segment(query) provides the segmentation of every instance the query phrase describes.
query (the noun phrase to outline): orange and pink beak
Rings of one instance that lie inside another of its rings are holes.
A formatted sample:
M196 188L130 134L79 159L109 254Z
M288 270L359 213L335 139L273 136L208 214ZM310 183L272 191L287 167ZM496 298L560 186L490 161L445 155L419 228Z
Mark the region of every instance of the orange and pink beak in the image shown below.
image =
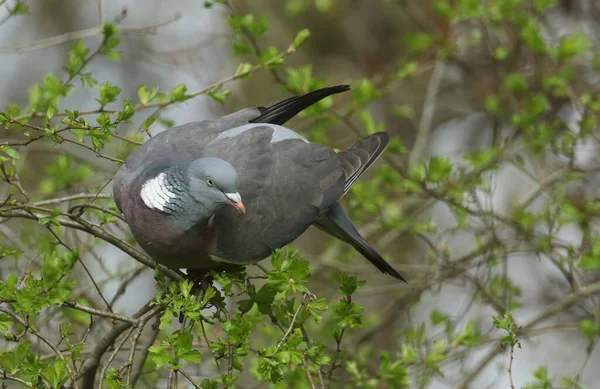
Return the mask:
M241 198L240 194L236 192L237 193L225 193L225 195L228 199L230 201L230 205L243 215L247 214L246 213L246 210Z

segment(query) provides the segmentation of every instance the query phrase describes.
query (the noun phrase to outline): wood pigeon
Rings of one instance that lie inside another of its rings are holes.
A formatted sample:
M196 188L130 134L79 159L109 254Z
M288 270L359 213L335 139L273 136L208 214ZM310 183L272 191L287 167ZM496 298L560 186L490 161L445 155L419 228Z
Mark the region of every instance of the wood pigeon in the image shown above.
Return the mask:
M185 124L157 134L133 152L118 171L113 184L114 199L125 218L136 241L157 262L171 268L207 269L218 267L220 262L241 265L256 263L294 240L312 225L351 245L381 271L401 280L402 276L383 259L357 231L339 202L359 176L380 156L389 140L388 133L375 133L359 140L346 150L338 153L326 146L312 142L282 125L304 109L330 95L350 90L348 85L340 85L317 90L301 96L292 97L265 107L248 108L217 119Z

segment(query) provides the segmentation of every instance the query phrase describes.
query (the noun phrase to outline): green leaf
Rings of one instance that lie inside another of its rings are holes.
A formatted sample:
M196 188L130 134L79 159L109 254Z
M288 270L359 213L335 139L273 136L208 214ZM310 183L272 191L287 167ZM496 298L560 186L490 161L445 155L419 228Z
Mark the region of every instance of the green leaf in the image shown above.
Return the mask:
M120 375L119 371L115 368L110 368L112 369L109 369L105 377L105 378L104 382L108 385L109 389L125 389L126 385L123 379Z
M303 29L298 32L294 40L291 45L290 44L289 50L293 51L297 49L305 40L309 38L310 34L310 30L308 29Z
M169 351L165 347L161 345L162 346L150 346L149 351L150 360L156 364L159 368L170 362L172 357Z
M207 95L211 97L214 100L222 104L224 103L227 97L231 94L231 90L225 90L223 91L211 91L207 92Z
M26 15L30 13L30 10L28 5L22 2L18 2L15 6L10 12L11 15Z
M192 96L188 95L187 92L187 86L183 84L180 84L173 88L170 95L170 100L173 102L182 102L191 98Z
M522 93L528 91L528 86L524 74L520 73L511 73L507 75L504 81L504 86L510 91L518 93Z
M118 34L119 30L118 26L114 23L106 23L103 27L103 32L104 40L100 50L100 54L105 56L111 60L119 60L121 57L121 53L114 49L119 45L120 41Z
M240 78L246 78L251 76L252 75L248 72L252 69L253 65L249 63L243 63L240 63L235 73L236 76L240 76L240 75L245 74ZM246 74L244 73L248 73L249 74Z
M315 6L318 12L324 13L329 12L332 8L333 4L333 0L315 0Z
M400 67L396 75L397 78L401 80L409 78L414 75L419 68L419 64L416 62L409 62L400 66Z
M257 369L256 369L259 379L267 381L272 383L276 383L280 381L283 377L283 370L282 363L278 362L272 358L264 357L259 357L258 362Z
M547 53L548 49L546 43L540 34L540 30L538 26L536 21L529 18L527 22L521 31L521 35L531 50L535 53L539 55L543 55Z
M350 296L354 294L357 290L365 285L367 281L360 281L354 276L350 276L340 271L337 275L338 280L340 283L340 292L345 296Z
M268 46L266 50L262 51L259 57L259 62L264 65L264 64L268 65L265 67L268 69L276 68L275 67L284 63L284 58L280 57L280 52L276 47L272 46Z
M558 0L535 0L534 3L535 10L539 13L543 13L545 11L549 8L556 6L558 2Z
M153 115L150 115L146 120L143 125L143 129L147 132L149 132L150 128L155 121L156 121L157 117Z
M424 32L419 32L415 33L411 33L405 34L405 38L409 47L411 54L415 55L419 55L421 54L431 47L434 42L434 38L431 34Z
M85 65L86 59L90 52L90 48L87 48L84 40L80 40L70 47L68 54L68 64L63 69L68 73L70 77L73 77L82 71Z
M201 363L202 357L200 351L196 350L189 350L184 352L179 355L180 357L188 362L197 364Z
M108 82L106 82L99 85L100 94L100 98L96 99L100 104L102 109L108 104L116 101L118 97L121 92L121 88L113 85Z
M14 349L0 353L0 364L6 371L12 375L14 375L20 371L23 363L24 363L26 358L31 355L30 349L32 342L30 341L20 341Z
M135 110L132 105L131 99L125 99L124 102L124 106L123 110L117 113L117 118L118 122L124 122L130 119L135 114Z
M9 146L5 145L0 145L0 151L4 153L13 159L19 159L20 157L20 155L16 150Z
M9 315L5 314L1 313L3 314L0 314L0 331L8 331L12 325L13 324L13 320Z
M499 61L503 61L508 57L508 53L506 49L503 47L497 47L494 52L494 58Z
M448 179L450 174L452 171L454 166L451 160L443 157L434 156L430 160L427 171L427 176L430 181L436 183Z
M600 336L600 323L594 320L590 319L584 319L577 324L579 328L590 342L594 341L596 337Z
M42 371L41 376L50 384L53 389L61 389L68 380L72 374L68 371L67 364L67 360L59 359L54 359L53 363L46 366Z
M590 49L590 44L589 40L586 35L580 33L562 38L558 47L557 54L558 59L562 61L566 61L572 58L584 53Z
M353 93L353 100L356 107L361 107L368 104L381 96L381 92L377 90L369 79L363 79L359 82L358 86L352 89Z
M590 251L582 256L578 264L579 267L585 270L592 271L600 271L600 237L596 237L593 241L592 247ZM575 207L569 205L569 209L579 212Z

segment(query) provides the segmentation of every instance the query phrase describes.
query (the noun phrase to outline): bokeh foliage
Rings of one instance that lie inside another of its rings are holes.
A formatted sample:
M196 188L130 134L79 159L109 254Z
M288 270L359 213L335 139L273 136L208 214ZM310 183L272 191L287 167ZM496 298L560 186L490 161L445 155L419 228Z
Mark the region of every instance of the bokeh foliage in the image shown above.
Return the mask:
M223 104L231 94L228 85L263 73L287 95L304 93L333 83L310 63L292 67L286 62L312 34L304 28L285 46L272 45L271 22L265 14L240 12L224 0L203 2L207 12L225 7L233 34L232 51L240 63L236 73L197 92L180 83L165 91L150 85L139 85L136 96L124 96L114 81L96 79L88 65L99 57L121 61L119 22L102 25L100 45L90 46L85 40L73 41L62 69L53 69L39 82L28 87L28 104L8 103L0 114L0 122L13 140L0 141L0 158L6 189L0 212L3 222L21 233L21 247L3 239L0 256L22 272L5 275L0 282L0 326L6 345L0 356L0 379L16 387L61 388L194 387L198 388L249 387L261 382L276 388L384 388L429 387L453 368L465 369L456 387L465 388L496 355L503 354L512 388L514 359L527 340L545 332L577 329L590 345L580 353L591 355L600 333L600 309L596 300L600 287L600 243L594 225L599 208L596 196L575 195L598 171L597 165L578 163L579 147L596 141L600 96L588 76L600 70L600 61L592 40L584 32L555 37L545 18L561 5L552 0L433 0L425 6L434 19L434 26L405 34L402 55L394 56L394 66L365 77L341 80L352 85L351 95L325 99L301 114L303 133L311 140L331 144L333 127L351 131L356 137L387 129L385 115L417 121L413 145L396 135L370 178L358 181L344 201L354 220L378 236L384 232L425 247L417 258L397 249L383 252L409 278L409 285L393 284L386 297L394 304L387 313L368 311L368 298L361 297L366 272L376 272L352 251L335 244L322 253L322 261L309 262L293 247L278 251L263 266L213 275L217 283L198 295L190 282L171 270L157 267L133 242L103 182L94 182L94 167L69 151L78 148L117 167L156 127L169 128L175 124L163 114L170 108L203 95ZM425 153L432 127L430 111L441 84L440 75L449 65L467 65L476 59L492 69L495 80L480 99L492 129L488 145L450 157ZM112 305L142 270L128 267L120 275L121 286L112 301L107 301L83 259L102 262L93 250L100 240L126 252L129 260L155 269L156 296L131 317L113 311ZM525 251L556 270L565 288L561 297L525 322L515 319L525 308L522 287L513 281L507 271L510 257ZM412 321L410 313L424 294L456 281L472 289L472 302L487 307L489 315L465 320L458 313L432 310L426 320ZM482 201L495 193L494 174L508 166L531 178L537 188L501 211ZM33 142L51 144L60 150L35 188L25 190L20 178L32 162L21 155ZM377 102L391 97L397 88L425 75L428 91L422 108L398 103L383 115L372 108ZM580 388L583 368L572 376L557 377L540 365L524 388ZM290 15L333 14L348 4L333 0L287 0L284 11ZM77 88L87 88L97 94L95 107L66 106L62 100ZM428 212L435 205L442 205L455 219L451 226L437 226ZM455 253L446 242L466 233L473 239L464 250ZM580 242L562 240L560 232L571 225L581 229ZM550 160L564 163L542 178L534 167ZM27 17L27 2L15 1L9 17ZM466 366L462 365L477 350L486 350L488 355ZM574 125L559 112L569 106L576 119ZM377 7L394 7L400 1L376 1ZM130 123L141 117L143 123L138 129ZM573 306L584 307L577 314L570 311ZM410 318L396 326L399 316ZM545 324L558 316L561 323ZM370 340L383 337L384 345Z

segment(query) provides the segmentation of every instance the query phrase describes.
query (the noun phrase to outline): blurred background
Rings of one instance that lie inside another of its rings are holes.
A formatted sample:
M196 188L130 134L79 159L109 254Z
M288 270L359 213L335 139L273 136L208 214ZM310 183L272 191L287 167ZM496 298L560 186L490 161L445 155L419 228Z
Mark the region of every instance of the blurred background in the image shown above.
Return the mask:
M31 104L31 87L52 72L63 78L69 47L81 38L92 49L102 43L101 24L116 21L119 26L121 61L99 56L87 66L95 79L121 87L119 99L109 107L120 109L124 98L137 99L137 88L142 84L168 91L183 83L191 94L233 75L241 62L253 63L272 46L285 51L299 31L308 27L312 36L279 67L253 72L252 77L227 83L230 95L221 103L205 94L156 112L145 110L117 128L119 134L140 142L148 138L142 127L150 114L160 117L150 128L152 134L180 124L221 116L246 107L266 104L322 86L349 83L354 91L334 97L315 109L291 121L288 126L317 141L342 149L375 127L387 131L396 139L392 150L360 180L344 201L365 236L409 280L407 285L379 273L349 248L336 243L314 228L306 232L295 244L314 269L309 289L319 297L335 298L338 288L331 285L331 275L341 269L367 282L354 297L365 309L364 328L353 329L344 346L349 360L358 360L369 372L377 371L377 355L383 350L400 356L403 343L414 344L415 332L423 331L425 338L417 348L425 354L446 331L462 331L471 320L484 340L467 348L450 349L439 373L423 383L419 378L426 367L411 369L411 387L450 388L520 388L535 380L533 371L544 364L557 387L576 387L561 382L561 377L576 377L585 388L598 388L600 356L594 347L598 339L586 337L579 324L586 319L599 326L598 293L560 305L564 298L599 280L596 272L587 272L564 265L563 257L580 258L594 245L595 222L565 223L551 228L537 220L530 233L497 219L511 218L524 202L529 213L546 212L548 204L556 205L555 189L571 208L595 200L598 194L596 128L580 138L582 118L590 112L580 102L585 93L595 97L598 81L592 48L598 45L600 3L586 0L539 1L283 0L232 1L227 5L195 0L15 1L0 1L0 107ZM389 183L397 179L396 167L406 172L433 157L442 157L463 175L471 174L464 157L471 152L495 147L513 137L536 138L537 134L518 132L514 117L533 110L522 97L531 92L550 95L544 121L561 124L573 137L570 158L557 151L549 138L537 149L517 144L491 169L481 169L478 184L468 187L459 202L473 211L462 220L447 191L437 197L424 186L413 190ZM17 166L22 186L36 201L84 192L110 191L110 180L119 166L76 145L37 141L21 149ZM88 249L82 257L105 295L115 297L113 310L130 315L155 294L153 270L143 268L122 251L103 242L74 234L69 241ZM493 20L495 6L500 16L510 6L533 10L542 41L555 48L565 36L579 34L589 41L586 52L571 61L569 67L531 49L528 35L504 20ZM32 222L17 218L0 224L3 242L25 251L18 259L3 259L0 265L2 279L35 265L35 245L42 230ZM509 309L519 325L531 324L537 329L523 336L508 375L509 352L494 340L502 335L492 320ZM60 102L60 110L97 110L98 89L86 88L76 79L74 90ZM268 18L268 31L248 36L233 30L228 19L234 14ZM74 268L79 280L76 291L90 301L98 301L82 269ZM570 72L567 96L554 96L552 82L561 71ZM349 370L339 369L339 388L358 385ZM103 152L119 157L127 148L115 137ZM493 97L506 95L515 92L506 110L496 111ZM2 142L23 140L22 132L6 129L0 132ZM473 17L443 18L443 3ZM260 388L248 373L237 382L240 388ZM21 3L27 4L30 14L9 16L12 8ZM250 52L236 56L231 43L244 41ZM551 233L553 249L545 251L536 246ZM566 181L556 173L578 171L577 179ZM129 236L125 223L111 227L122 236ZM63 183L52 174L58 170L71 172ZM197 376L201 377L215 368L207 364ZM3 199L13 188L5 184L0 194ZM489 23L476 10L483 6ZM119 288L128 279L126 291Z

